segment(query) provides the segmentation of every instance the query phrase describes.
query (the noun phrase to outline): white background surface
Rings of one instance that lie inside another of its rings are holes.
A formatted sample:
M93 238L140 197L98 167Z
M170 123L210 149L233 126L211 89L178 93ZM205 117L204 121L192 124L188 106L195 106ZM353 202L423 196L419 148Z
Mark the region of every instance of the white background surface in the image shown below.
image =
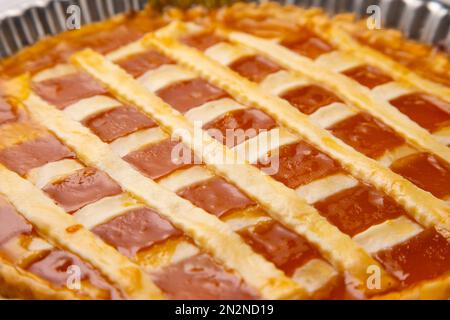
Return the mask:
M19 4L19 6L27 3L32 3L37 1L35 0L0 0L0 12L17 7Z

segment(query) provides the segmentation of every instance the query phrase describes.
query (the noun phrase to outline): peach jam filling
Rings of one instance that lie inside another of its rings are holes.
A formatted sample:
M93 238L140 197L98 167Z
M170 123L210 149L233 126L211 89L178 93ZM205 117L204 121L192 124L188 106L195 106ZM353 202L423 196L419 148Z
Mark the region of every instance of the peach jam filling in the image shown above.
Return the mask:
M204 32L188 35L181 38L180 41L185 44L189 46L193 47L201 51L203 51L216 44L224 41L225 39L217 35L212 31L207 31L205 32Z
M137 53L122 59L116 62L122 68L136 78L142 75L146 72L150 70L155 69L162 65L167 64L173 63L171 59L160 53L154 50L149 50L141 53Z
M369 65L361 65L344 71L343 74L353 79L358 82L362 85L367 87L370 89L394 80L390 77L377 68Z
M235 275L232 274L219 265L207 254L197 254L197 255L168 266L154 274L153 278L157 286L161 288L171 299L191 299L210 300L214 299L221 300L237 300L258 299L257 294Z
M195 107L199 106L207 102L223 98L228 97L228 93L204 80L200 78L196 78L196 79L179 82L172 84L157 91L156 94L167 103L182 113L184 113Z
M206 211L219 217L233 210L243 209L255 204L254 202L245 195L235 186L218 177L215 177L192 185L178 192L180 196L190 201L195 205L202 208Z
M404 144L404 140L399 136L390 128L370 115L365 113L360 113L331 126L329 129L334 135L353 147L358 151L372 158L376 158L384 154L388 150L401 145Z
M132 258L139 250L150 248L153 244L162 242L171 237L181 235L181 232L177 229L168 221L163 218L155 212L147 208L139 208L127 212L103 224L94 227L92 231L101 237L102 239L116 248L123 254Z
M57 204L64 208L67 212L71 213L81 208L86 205L97 201L105 197L120 194L122 191L119 185L115 182L105 173L97 169L89 167L87 167L77 171L61 180L49 184L43 188L43 191L47 193Z
M73 273L67 271L71 268L77 267L80 272L81 287L83 285L83 281L87 281L92 285L106 293L105 298L108 299L118 299L122 298L120 291L107 282L101 274L89 264L83 261L78 257L73 254L63 250L54 249L41 259L34 262L28 266L27 270L32 273L50 282L58 287L66 287L70 280L69 278Z
M388 271L396 276L403 284L407 285L415 283L423 280L432 279L448 273L450 270L450 242L446 239L434 229L427 229L415 236L393 247L377 252L375 256L385 267Z
M230 68L238 73L242 76L252 81L257 82L261 81L270 74L274 73L282 69L279 65L265 57L258 55L252 56L244 57L232 63L229 67Z
M302 142L281 146L278 150L271 153L267 162L272 166L276 163L278 163L278 170L271 176L292 189L309 183L313 181L341 171L340 165L334 160L307 143L303 141ZM261 163L258 163L258 167L263 168L266 166Z
M282 40L282 45L292 50L301 55L314 59L325 53L333 51L334 49L332 45L323 39L322 39L313 32L305 29L301 33L297 32L295 36L290 36L283 41Z
M412 182L419 187L430 192L438 198L445 198L450 196L450 167L440 159L428 153L420 153L418 154L414 154L400 159L393 163L390 168L394 171Z
M435 97L421 93L413 93L401 96L390 101L390 103L418 124L431 132L435 131L443 127L450 126L450 104Z
M152 179L158 179L169 174L175 170L190 166L197 161L194 156L191 150L179 141L172 141L171 139L167 139L158 143L147 146L135 151L133 151L124 157L124 159L135 167L144 174Z
M12 205L7 202L3 197L0 197L0 247L4 243L18 235L25 234L29 234L32 232L33 228L15 209Z
M337 102L342 102L336 95L329 91L319 86L312 85L302 87L293 89L282 95L281 98L286 100L300 111L308 115L313 113L322 107Z
M75 154L71 151L52 135L47 135L40 138L23 142L19 144L0 150L0 162L10 169L22 175L23 175L33 168L39 167L48 163L66 158L75 158Z
M32 85L33 89L40 97L59 108L62 109L80 100L94 96L108 93L107 90L104 88L96 81L86 73L79 72L77 73L70 74L33 83Z
M121 106L83 120L83 124L90 128L91 130L105 142L111 142L118 138L122 137L139 130L148 128L155 127L156 123L135 108L128 106Z
M344 233L353 236L365 230L371 226L384 222L385 220L397 218L405 213L403 209L394 201L386 195L368 186L361 184L355 187L341 191L326 198L314 204L321 214L327 218L331 223L335 225Z
M305 238L287 229L279 223L274 221L260 223L247 228L239 232L246 242L257 252L261 254L270 261L271 261L288 275L292 275L296 269L310 260L316 258L320 258L320 255L315 248L312 247Z
M251 109L237 110L226 114L204 125L203 129L207 130L215 138L229 147L232 147L245 141L259 134L263 130L269 130L275 127L276 125L275 121L267 114L257 109Z

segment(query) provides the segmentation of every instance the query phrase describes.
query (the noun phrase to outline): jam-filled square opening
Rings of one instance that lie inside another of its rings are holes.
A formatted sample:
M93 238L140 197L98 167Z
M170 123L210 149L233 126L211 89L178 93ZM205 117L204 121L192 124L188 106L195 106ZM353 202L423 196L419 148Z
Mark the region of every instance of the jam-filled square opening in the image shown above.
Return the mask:
M116 61L117 64L134 77L137 78L142 75L146 72L157 68L165 64L172 64L173 62L171 59L155 50L148 50L148 51L137 53Z
M119 185L114 181L105 173L97 169L91 167L87 167L77 171L61 180L50 183L43 188L43 191L47 193L57 204L64 208L67 212L72 213L88 204L93 203L105 197L120 194L122 191Z
M341 121L328 128L333 134L360 152L371 158L376 158L383 155L387 151L405 143L404 139L388 126L366 113L360 113L356 115Z
M33 83L32 86L34 91L42 98L60 109L63 109L72 104L80 100L98 95L107 94L107 90L89 75L83 72L78 72Z
M184 113L207 102L229 97L228 93L217 87L205 80L200 78L178 82L158 90L156 94L167 103L182 113Z
M274 73L283 69L279 65L265 57L260 55L250 56L244 57L232 63L229 67L233 70L251 81L260 82L270 74Z
M222 178L216 177L204 181L196 183L177 192L180 196L190 201L195 205L216 216L220 217L235 210L244 209L255 204L255 203L236 187L233 185L227 182Z
M381 223L389 219L394 219L404 214L403 208L388 196L369 186L361 184L354 187L341 191L315 203L314 205L322 215L326 217L330 222L339 228L342 232L352 236L364 231L371 226Z
M152 128L156 126L156 123L135 108L130 106L121 106L95 115L83 120L83 124L90 128L101 140L108 143L113 141L118 138L122 137L142 129Z
M421 93L411 93L391 100L390 103L412 120L431 132L432 132L445 127L450 126L450 104L443 101L435 97Z
M282 98L286 100L300 111L308 115L313 113L322 107L338 102L342 102L341 99L331 92L326 89L319 86L313 85L309 85L293 89L281 95L281 99Z
M122 158L134 166L145 175L152 179L159 179L181 168L186 168L195 164L199 164L200 162L189 148L180 141L174 141L169 138L158 143L152 144L132 152Z

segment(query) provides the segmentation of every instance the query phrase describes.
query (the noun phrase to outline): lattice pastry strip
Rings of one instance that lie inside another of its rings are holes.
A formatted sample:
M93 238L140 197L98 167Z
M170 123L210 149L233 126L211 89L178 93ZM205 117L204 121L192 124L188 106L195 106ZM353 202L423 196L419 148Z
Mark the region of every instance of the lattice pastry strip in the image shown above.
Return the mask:
M57 77L65 76L71 74L76 73L77 70L73 65L69 64L57 64L56 66L43 70L33 75L32 80L36 82L44 81L50 79Z
M388 220L378 225L376 225L359 234L355 235L353 239L364 247L369 253L375 253L379 251L396 245L415 236L423 230L419 225L404 217L400 217L394 220Z
M356 59L346 52L338 51L331 51L333 52L321 54L315 61L315 62L323 67L336 72L341 72L363 65L363 61Z
M93 115L110 110L123 104L113 99L106 96L100 95L88 98L83 99L75 103L64 109L64 112L70 117L75 120L81 120ZM91 108L87 108L88 105Z

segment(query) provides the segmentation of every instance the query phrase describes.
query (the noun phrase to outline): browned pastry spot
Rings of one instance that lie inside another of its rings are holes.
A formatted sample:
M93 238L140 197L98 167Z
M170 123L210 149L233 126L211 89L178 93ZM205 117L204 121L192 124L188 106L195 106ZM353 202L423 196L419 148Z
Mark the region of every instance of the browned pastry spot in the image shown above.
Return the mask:
M388 150L401 145L405 143L404 139L395 133L393 130L383 123L366 113L361 113L346 119L333 125L329 129L334 135L360 152L372 158L376 158L384 154Z
M290 188L297 188L298 186L307 184L313 181L339 172L342 170L339 164L328 156L305 142L302 141L297 143L281 146L277 151L273 151L269 157L268 163L272 164L278 161L279 167L276 173L271 176L281 182ZM261 168L265 167L265 165L261 163L257 164Z
M79 73L70 74L33 83L32 86L35 92L45 100L61 109L62 109L82 99L91 97L97 95L106 94L107 90L104 88L96 81L86 73L79 72Z
M421 93L411 93L391 100L390 103L400 110L400 111L419 124L419 125L432 132L440 128L450 125L450 104L447 103L435 97Z
M178 192L179 195L187 199L197 206L204 209L206 211L219 217L233 210L243 209L247 207L255 204L252 200L247 197L237 188L223 179L218 177L215 177L192 185Z
M450 195L450 167L443 162L443 161L432 155L427 153L422 153L418 154L414 154L400 159L393 163L390 169L399 174L412 182L421 188L432 193L434 195L439 198L444 198Z
M194 156L192 151L182 143L178 141L172 141L168 139L132 152L125 156L123 159L130 163L134 166L141 172L152 179L158 179L176 170L190 166L198 161Z
M257 252L261 254L265 257L288 275L292 275L296 269L303 265L310 260L316 258L320 258L320 255L315 248L311 247L307 240L301 236L287 229L279 223L274 221L260 223L256 226L252 226L238 232L252 248Z
M231 299L236 300L241 300L254 299L258 298L252 289L248 288L243 281L225 270L214 261L207 254L199 254L167 267L153 276L155 283L172 299L180 300L181 299L189 299L210 300L214 299L227 300Z
M120 137L122 137L139 130L148 128L155 127L156 123L154 122L144 114L133 107L127 106L121 106L111 110L98 114L83 120L83 124L90 128L91 130L105 142L111 142Z
M204 51L210 47L218 43L226 41L225 40L225 39L217 35L212 31L205 31L207 32L196 33L198 34L193 34L185 36L180 39L181 42L187 45L195 48L201 51Z
M199 106L207 102L224 98L230 96L226 92L219 88L200 78L196 78L196 79L178 82L158 90L156 94L160 97L167 103L182 113L184 113L195 107Z
M83 229L83 225L79 224L76 224L72 225L70 227L66 228L66 231L69 233L75 233Z
M90 265L71 253L58 249L54 249L41 259L31 264L27 269L31 272L59 287L65 287L71 283L69 276L76 273L71 273L69 268L77 267L80 272L80 281L88 281L89 283L97 288L106 292L105 299L120 299L122 295L120 291L106 281L101 274ZM83 286L82 282L80 285Z
M359 66L344 71L343 74L353 79L358 82L362 85L367 87L370 89L394 80L389 76L377 68L369 65L363 65Z
M153 244L161 242L171 237L181 235L181 232L177 229L168 221L163 218L155 212L147 208L140 208L129 211L124 214L113 219L92 229L95 234L99 235L102 239L116 248L123 254L132 257L140 250L150 248Z
M94 202L108 196L116 195L122 192L120 186L110 178L107 174L94 168L87 167L79 170L63 179L49 184L43 188L43 191L47 193L57 204L64 208L65 211L71 213L81 208L86 205Z
M423 280L432 279L449 272L450 270L450 242L433 229L427 229L415 236L393 247L377 252L375 256L385 267L390 273L394 275L406 285L416 283Z
M313 113L317 110L324 106L328 105L335 102L342 102L336 95L329 91L321 87L314 85L310 85L291 90L281 96L281 98L285 99L291 104L302 112L309 115Z
M162 65L174 63L171 59L164 55L154 50L149 50L144 52L131 55L116 62L122 68L136 78L140 76L146 72L150 70L155 69Z
M241 58L231 64L229 68L235 71L244 77L252 81L257 82L261 81L270 74L271 74L283 69L274 62L263 56L255 55Z
M41 138L25 142L0 150L0 162L10 169L22 175L23 175L33 168L39 167L48 163L66 158L74 158L74 153L61 143L53 135L48 135Z
M0 198L0 246L4 243L16 236L22 234L30 234L33 229L32 225L27 222L15 209L14 207L1 197Z
M365 230L371 226L381 223L389 219L393 219L405 214L403 208L386 195L366 185L360 185L347 189L332 195L314 204L321 214L327 218L331 223L335 225L343 232L351 236L353 236Z
M259 134L263 130L270 130L276 126L276 122L267 114L257 109L246 109L242 110L238 110L230 112L218 118L207 123L202 128L206 130L211 129L215 129L215 130L209 130L213 137L230 147L237 145Z

